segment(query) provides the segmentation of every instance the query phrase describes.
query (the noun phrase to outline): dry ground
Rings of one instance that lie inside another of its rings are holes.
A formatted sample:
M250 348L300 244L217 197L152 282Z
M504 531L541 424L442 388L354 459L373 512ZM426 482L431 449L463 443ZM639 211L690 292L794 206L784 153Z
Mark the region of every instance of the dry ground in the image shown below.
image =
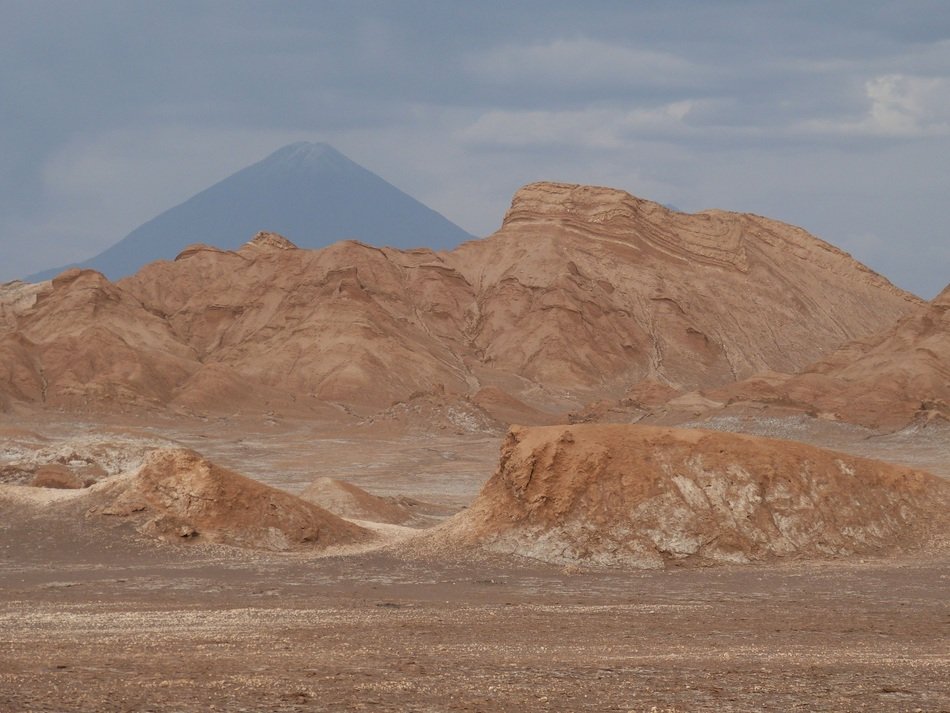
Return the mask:
M120 528L104 530L88 522L48 523L23 514L0 521L0 711L528 711L760 711L950 711L950 556L662 571L566 571L525 561L485 560L476 562L408 559L388 550L346 555L270 554L150 543ZM473 434L425 435L335 428L273 420L79 422L40 420L5 424L5 458L37 434L55 442L78 437L167 439L196 449L224 465L296 493L319 474L348 480L381 495L401 494L455 508L469 502L495 466L499 439ZM896 461L929 459L932 471L946 469L946 441L912 435L872 441ZM848 439L834 435L844 450L860 450L867 433Z

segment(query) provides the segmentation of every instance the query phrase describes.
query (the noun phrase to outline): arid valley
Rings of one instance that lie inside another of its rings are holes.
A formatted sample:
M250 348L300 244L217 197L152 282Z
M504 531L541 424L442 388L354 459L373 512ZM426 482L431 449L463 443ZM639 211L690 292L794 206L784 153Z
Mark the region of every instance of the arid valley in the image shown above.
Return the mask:
M48 282L0 284L0 710L9 711L893 711L950 711L950 287L929 302L901 290L845 253L798 228L755 215L716 211L688 214L610 188L538 182L518 190L498 232L449 251L379 249L351 240L307 251L280 234L261 232L235 251L198 244L114 282L92 270L70 269Z

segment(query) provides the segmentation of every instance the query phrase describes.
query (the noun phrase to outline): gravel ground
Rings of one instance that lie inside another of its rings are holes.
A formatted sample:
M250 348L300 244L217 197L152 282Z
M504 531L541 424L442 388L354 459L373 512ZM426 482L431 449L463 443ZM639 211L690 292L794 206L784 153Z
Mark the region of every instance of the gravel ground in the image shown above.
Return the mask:
M230 549L145 542L130 531L82 520L53 523L12 507L0 518L0 711L657 711L949 711L950 701L950 555L933 553L895 559L652 571L572 571L512 560L406 559L384 550L340 556L254 553ZM397 434L346 436L316 431L310 424L273 427L265 433L238 424L156 425L29 423L42 440L8 431L4 445L11 452L28 439L57 454L62 440L70 437L167 441L189 445L240 470L244 453L250 474L291 490L304 486L311 474L344 476L383 495L404 494L457 508L471 498L494 468L498 440L479 436L402 437ZM920 445L910 435L874 443L895 456Z

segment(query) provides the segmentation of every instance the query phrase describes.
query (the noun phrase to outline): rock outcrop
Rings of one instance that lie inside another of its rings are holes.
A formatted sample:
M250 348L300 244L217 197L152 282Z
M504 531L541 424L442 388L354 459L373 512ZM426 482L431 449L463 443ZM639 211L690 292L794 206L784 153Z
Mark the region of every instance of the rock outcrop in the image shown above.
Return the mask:
M214 464L193 451L182 449L161 449L150 453L137 471L102 482L88 490L91 503L86 517L133 522L141 533L167 540L211 542L250 548L280 551L305 548L316 548L357 543L371 539L371 533L311 503Z
M147 310L134 296L92 270L69 269L36 293L33 304L18 313L15 326L0 337L0 352L4 357L0 377L14 398L59 406L79 407L91 403L115 408L130 405L164 406L171 400L176 386L198 370L194 349L182 341L163 317Z
M950 527L950 483L927 473L837 453L797 443L734 434L625 425L514 427L503 444L499 468L470 507L427 536L429 543L442 548L477 548L534 558L552 563L643 568L872 555L930 545L944 546Z

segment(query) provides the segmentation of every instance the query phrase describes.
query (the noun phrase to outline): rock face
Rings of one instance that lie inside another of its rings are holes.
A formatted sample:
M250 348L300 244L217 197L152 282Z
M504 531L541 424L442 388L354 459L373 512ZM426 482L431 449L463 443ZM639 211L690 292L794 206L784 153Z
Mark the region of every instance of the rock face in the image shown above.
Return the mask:
M574 389L606 384L629 387L645 378L682 389L733 381L767 369L793 373L832 347L900 318L919 302L841 251L795 227L753 215L711 211L689 216L614 189L540 182L517 192L500 231L485 241L465 244L456 251L461 269L479 293L476 344L489 364L533 380Z
M149 311L133 296L95 271L72 269L61 274L36 295L32 307L19 311L15 327L0 337L0 380L12 398L63 406L144 404L165 405L172 398L175 387L198 369L193 349L181 341L165 319Z
M469 509L451 519L431 536L434 541L522 555L554 563L646 568L752 562L782 558L819 558L882 553L902 548L914 548L948 534L950 483L923 472L831 452L801 444L733 434L624 425L513 427L502 448L500 466Z
M259 231L250 241L243 246L244 251L263 250L293 250L298 249L296 245L280 234L266 231Z
M142 533L164 539L212 542L259 549L282 550L350 544L368 540L371 536L367 531L313 504L240 475L212 463L193 451L182 449L160 449L149 454L140 468L132 474L111 479L89 489L90 497L96 504L89 508L86 516L134 521Z
M46 287L42 284L35 284L18 281L8 283L0 284L0 328L6 330L15 328L18 315L23 312L30 309L35 303L38 294Z
M484 240L468 242L452 252L382 249L349 240L315 251L299 249L280 235L262 232L236 252L192 244L172 262L157 261L114 285L92 271L70 271L19 301L0 326L0 397L68 406L176 405L195 410L270 407L305 410L327 401L370 414L421 394L442 394L445 401L468 397L501 414L519 414L535 423L598 399L653 399L656 394L722 386L764 370L794 372L848 341L874 333L913 311L921 303L840 251L794 227L755 216L714 211L688 216L612 189L545 183L519 190L499 232Z

